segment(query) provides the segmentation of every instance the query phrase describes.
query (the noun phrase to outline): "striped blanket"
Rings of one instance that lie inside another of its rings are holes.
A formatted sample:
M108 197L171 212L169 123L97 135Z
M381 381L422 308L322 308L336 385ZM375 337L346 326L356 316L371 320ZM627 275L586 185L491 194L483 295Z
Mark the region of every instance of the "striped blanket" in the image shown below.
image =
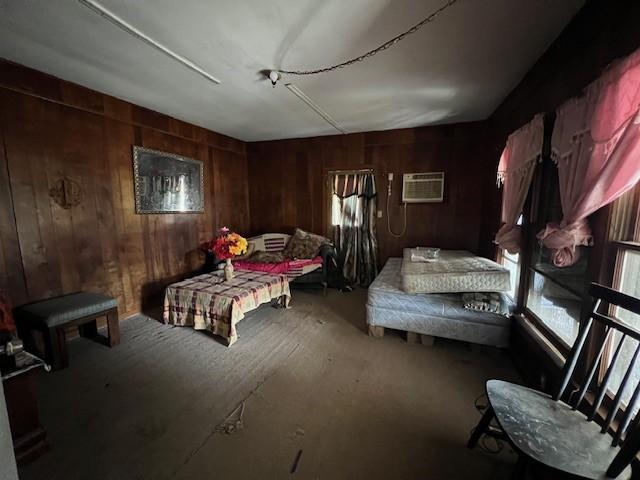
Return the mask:
M222 271L200 275L168 286L165 291L163 318L164 323L182 326L192 326L198 330L208 330L225 338L229 346L237 340L236 324L244 318L245 313L255 309L261 304L277 300L281 306L288 306L290 295L289 283L287 277L282 275L271 275L259 272L243 271L236 271L234 278L229 281L224 281Z

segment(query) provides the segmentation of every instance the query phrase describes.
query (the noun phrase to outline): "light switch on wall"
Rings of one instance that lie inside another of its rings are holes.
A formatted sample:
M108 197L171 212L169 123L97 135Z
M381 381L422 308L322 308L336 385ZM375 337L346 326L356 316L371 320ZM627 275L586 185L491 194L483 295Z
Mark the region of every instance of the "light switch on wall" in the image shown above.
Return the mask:
M377 213L377 218L381 218L383 217L383 213L382 210L378 210Z

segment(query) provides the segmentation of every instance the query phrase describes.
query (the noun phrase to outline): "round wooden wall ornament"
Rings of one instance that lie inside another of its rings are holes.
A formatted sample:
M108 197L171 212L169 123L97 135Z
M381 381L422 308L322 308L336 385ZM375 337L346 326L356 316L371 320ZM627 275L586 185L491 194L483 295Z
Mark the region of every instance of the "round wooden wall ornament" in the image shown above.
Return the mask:
M63 177L65 178L58 179L50 190L50 195L58 205L65 209L69 209L80 204L82 200L83 193L81 185L68 177Z

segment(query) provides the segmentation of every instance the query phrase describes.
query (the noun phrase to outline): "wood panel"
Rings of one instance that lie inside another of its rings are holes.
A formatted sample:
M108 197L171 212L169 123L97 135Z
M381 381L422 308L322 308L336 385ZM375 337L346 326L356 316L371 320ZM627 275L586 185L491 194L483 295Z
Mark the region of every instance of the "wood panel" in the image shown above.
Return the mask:
M383 211L383 217L377 223L381 262L392 256L400 256L404 247L420 245L431 245L446 248L462 248L480 253L482 216L487 189L494 188L493 172L488 171L484 131L481 124L471 123L442 127L429 127L312 138L251 143L248 147L249 177L251 214L251 231L255 234L271 231L289 232L296 226L327 235L327 192L325 187L326 173L332 170L359 169L365 167L374 169L379 193L378 209ZM387 173L395 173L389 208L392 228L397 232L401 229L403 213L401 201L402 173L445 171L445 198L442 204L414 204L407 207L407 230L404 236L397 238L388 233L386 215Z
M0 129L3 141L0 153L0 266L3 270L1 288L7 288L16 304L80 290L103 292L118 297L121 316L130 314L155 304L165 285L198 269L202 262L197 246L225 223L245 232L249 227L249 206L245 144L239 141L8 62L0 62ZM132 145L139 145L190 157L205 162L205 214L139 215L135 213L132 160ZM83 190L81 205L68 210L59 207L49 196L49 189L56 180L66 175L80 184Z
M0 131L0 186L0 273L0 288L7 292L14 303L24 303L27 298L27 292L15 220L14 210L8 171L7 160L4 145L4 132Z

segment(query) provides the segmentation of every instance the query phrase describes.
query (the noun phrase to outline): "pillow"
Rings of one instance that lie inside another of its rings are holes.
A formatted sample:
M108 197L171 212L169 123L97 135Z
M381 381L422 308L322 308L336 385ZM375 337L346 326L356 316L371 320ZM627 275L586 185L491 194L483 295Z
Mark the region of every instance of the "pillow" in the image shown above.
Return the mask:
M310 259L315 258L318 254L320 249L323 245L331 243L330 240L325 237L304 231L298 228L297 228L282 252L285 258L292 259Z
M285 261L285 257L283 256L282 252L269 252L259 250L254 252L251 256L244 260L251 263L281 263Z

